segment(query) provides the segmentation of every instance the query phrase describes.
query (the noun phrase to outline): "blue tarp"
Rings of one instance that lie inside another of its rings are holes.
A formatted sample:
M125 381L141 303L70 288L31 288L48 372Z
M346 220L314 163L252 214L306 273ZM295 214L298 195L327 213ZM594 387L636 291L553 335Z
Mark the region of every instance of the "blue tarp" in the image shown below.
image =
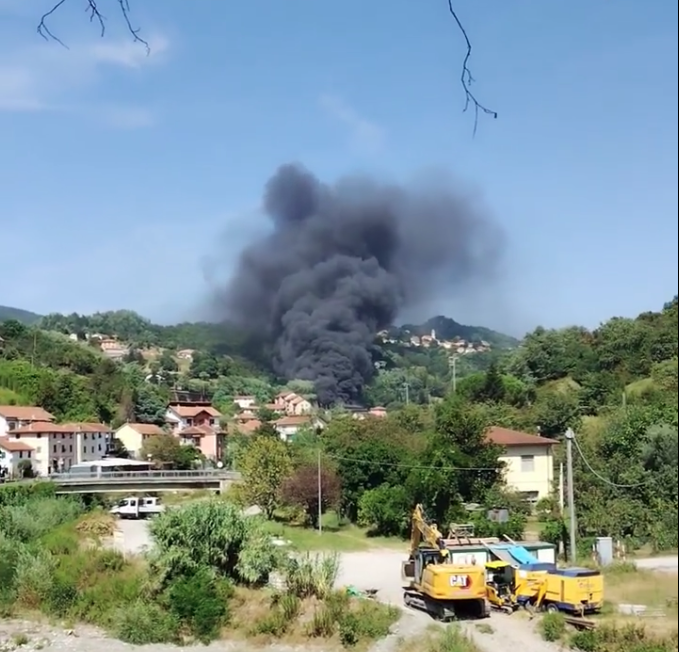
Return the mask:
M501 560L514 564L523 565L527 565L539 563L539 560L522 546L510 544L496 544L490 547L491 551Z

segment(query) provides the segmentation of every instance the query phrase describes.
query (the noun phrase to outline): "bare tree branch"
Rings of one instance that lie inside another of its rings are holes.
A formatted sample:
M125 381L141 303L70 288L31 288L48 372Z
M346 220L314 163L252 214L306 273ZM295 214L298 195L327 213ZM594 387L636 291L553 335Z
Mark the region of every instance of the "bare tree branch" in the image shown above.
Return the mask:
M466 112L472 105L474 109L474 125L473 134L476 134L480 112L490 115L496 120L498 116L497 112L488 108L479 102L470 87L475 81L473 76L468 66L472 51L472 45L467 33L453 6L453 0L448 0L448 9L454 20L465 41L466 47L466 52L463 60L460 80L465 94L465 105L463 111Z
M144 46L148 55L150 51L149 43L139 35L140 30L133 27L130 18L130 7L129 0L111 0L116 2L125 23L128 32L132 35L133 41L139 43ZM37 30L38 34L46 40L52 40L67 48L67 47L50 29L47 23L54 13L62 7L68 0L58 0L54 6L42 16L38 25ZM100 30L100 36L103 37L106 31L106 18L101 12L99 6L102 0L86 0L86 6L85 10L89 17L90 21L98 23Z
M466 47L465 55L463 59L460 80L465 96L465 105L463 111L465 112L472 106L474 110L474 122L473 135L477 132L479 116L481 112L495 119L499 116L497 112L480 103L470 88L475 80L469 67L469 63L472 52L472 45L468 35L453 5L453 0L448 0L448 10L464 39ZM127 30L132 36L134 41L141 44L145 47L147 54L150 54L150 47L148 42L139 36L140 29L132 27L130 17L130 5L129 0L109 0L116 3L125 23ZM42 16L36 31L46 40L52 40L67 48L65 44L49 29L48 22L52 15L64 5L69 0L57 0L53 7ZM89 16L90 22L98 22L100 29L100 35L104 37L106 30L106 17L101 13L99 6L104 0L86 0L86 11Z

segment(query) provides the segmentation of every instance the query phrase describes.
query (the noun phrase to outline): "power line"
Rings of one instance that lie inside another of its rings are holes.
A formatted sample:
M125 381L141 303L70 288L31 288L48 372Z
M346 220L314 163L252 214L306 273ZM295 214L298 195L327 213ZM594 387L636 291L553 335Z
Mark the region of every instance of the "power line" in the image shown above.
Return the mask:
M597 478L604 483L615 488L625 489L628 488L635 488L647 485L649 481L639 482L641 483L625 484L615 483L603 476L593 468L589 461L588 461L579 445L576 437L573 437L572 440L579 455L588 470Z
M494 467L461 467L447 466L425 465L416 465L397 463L377 462L371 459L364 459L326 454L325 457L333 460L367 464L395 468L426 470L467 471L499 471L499 469Z

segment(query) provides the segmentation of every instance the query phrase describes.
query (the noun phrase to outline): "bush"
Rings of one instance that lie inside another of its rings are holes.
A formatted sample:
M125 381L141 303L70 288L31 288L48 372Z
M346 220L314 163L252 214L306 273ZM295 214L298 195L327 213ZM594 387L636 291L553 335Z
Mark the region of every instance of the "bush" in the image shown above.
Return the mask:
M333 590L339 571L339 558L338 554L320 555L313 555L307 554L288 559L284 568L284 572L287 591L300 598L315 597L325 599Z
M135 645L176 642L180 642L180 624L175 616L165 611L158 605L140 600L138 600L128 606L120 607L116 612L112 629L116 637L125 642Z
M478 652L478 649L470 637L459 628L459 626L453 625L446 628L442 633L438 633L432 636L426 647L422 649L422 652Z
M233 505L215 499L207 501L192 503L165 512L151 522L150 528L156 547L151 566L158 572L163 583L178 577L193 576L200 568L206 568L218 574L234 580L252 584L262 583L268 579L269 574L279 563L279 551L271 543L269 535L263 530L260 520L243 516L240 510Z
M542 618L539 624L539 629L543 639L546 641L553 642L559 641L564 635L566 631L566 621L564 615L560 613L547 613Z
M301 601L297 596L289 593L275 594L272 599L272 611L265 617L256 623L253 629L253 633L258 634L268 634L276 637L280 637L287 632L291 625L297 618L299 614L301 606Z
M225 621L227 616L227 595L231 595L228 590L221 587L218 579L206 569L200 569L194 575L177 579L168 587L165 597L170 611L182 625L186 627L195 638L206 644L218 637L222 625Z
M401 612L395 607L367 600L360 601L356 609L347 612L339 619L339 630L340 640L343 646L350 647L365 639L371 640L386 637L389 633L391 627L398 619Z
M570 641L570 647L581 652L676 652L678 640L676 632L668 638L660 638L649 633L644 626L639 626L632 623L620 628L608 625L602 626L594 630L577 632L572 635Z

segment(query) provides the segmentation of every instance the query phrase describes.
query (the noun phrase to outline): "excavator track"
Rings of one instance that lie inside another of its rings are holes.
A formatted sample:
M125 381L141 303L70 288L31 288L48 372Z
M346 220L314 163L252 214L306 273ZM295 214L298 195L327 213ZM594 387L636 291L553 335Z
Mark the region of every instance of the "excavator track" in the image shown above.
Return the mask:
M453 621L461 617L468 617L472 615L477 618L486 618L490 616L490 606L487 601L479 600L477 605L472 603L475 601L464 601L464 609L462 604L456 605L455 601L449 601L443 602L434 600L419 592L414 590L406 590L404 593L404 605L410 608L426 612L435 619L442 622L448 622Z

